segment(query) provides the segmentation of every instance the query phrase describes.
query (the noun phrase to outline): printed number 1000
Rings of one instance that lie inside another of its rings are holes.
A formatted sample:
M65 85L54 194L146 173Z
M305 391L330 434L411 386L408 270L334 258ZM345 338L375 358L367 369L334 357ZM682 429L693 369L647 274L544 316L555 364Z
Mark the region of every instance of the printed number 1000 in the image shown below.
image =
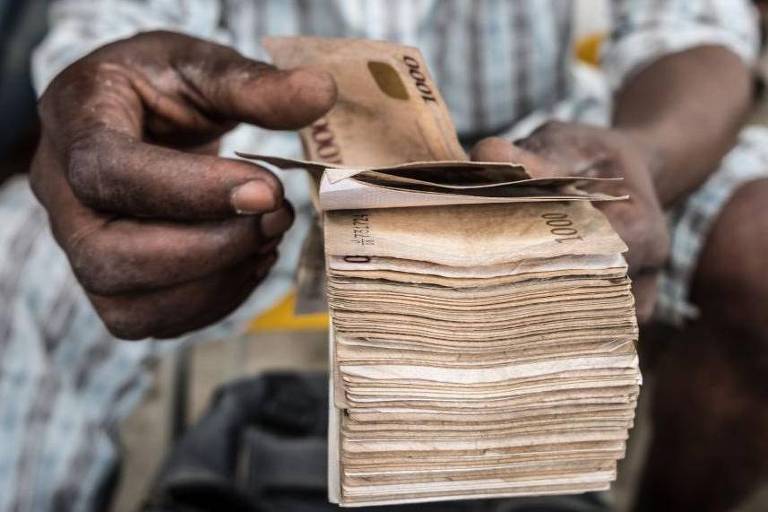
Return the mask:
M563 243L572 240L583 240L577 229L573 227L573 222L568 217L567 213L546 213L542 215L551 233L555 236L555 240L559 243Z

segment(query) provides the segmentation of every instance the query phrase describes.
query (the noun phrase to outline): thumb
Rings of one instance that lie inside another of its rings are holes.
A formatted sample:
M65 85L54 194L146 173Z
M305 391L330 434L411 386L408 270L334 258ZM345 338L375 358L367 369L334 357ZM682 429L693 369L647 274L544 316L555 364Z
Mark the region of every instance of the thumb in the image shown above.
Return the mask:
M471 150L470 156L473 161L484 162L508 162L521 164L532 177L539 178L559 176L563 173L558 173L554 166L550 161L507 140L500 137L488 137L478 142Z
M231 48L207 42L200 42L207 47L202 51L198 48L191 48L176 66L185 82L191 86L197 98L209 115L253 124L270 129L297 129L308 125L329 111L335 103L337 95L336 85L330 73L314 69L300 68L289 70L279 70L272 65L246 58Z

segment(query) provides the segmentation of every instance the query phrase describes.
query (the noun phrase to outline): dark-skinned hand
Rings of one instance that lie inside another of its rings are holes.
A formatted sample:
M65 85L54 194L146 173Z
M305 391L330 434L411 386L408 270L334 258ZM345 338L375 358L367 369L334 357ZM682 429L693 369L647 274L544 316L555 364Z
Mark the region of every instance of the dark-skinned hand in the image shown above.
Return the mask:
M151 32L105 46L74 63L54 79L39 102L43 133L30 173L32 189L49 214L53 235L68 257L75 274L108 329L120 338L173 337L212 323L227 315L248 297L276 260L278 243L293 221L293 209L284 199L280 181L268 171L251 163L216 156L220 137L242 121L270 129L296 129L307 125L331 109L336 97L335 83L328 74L302 69L281 72L269 65L247 59L230 48L174 33Z
M610 177L622 176L623 182L605 185L611 192L630 196L626 201L596 203L628 246L629 250L626 255L633 283L633 291L636 300L638 320L643 323L651 317L655 303L658 273L669 255L669 237L663 212L655 191L651 174L652 156L628 133L573 123L551 122L544 125L528 137L513 143L501 138L489 138L481 141L472 149L472 159L478 161L513 161L526 165L531 174L538 176L559 176L582 175Z

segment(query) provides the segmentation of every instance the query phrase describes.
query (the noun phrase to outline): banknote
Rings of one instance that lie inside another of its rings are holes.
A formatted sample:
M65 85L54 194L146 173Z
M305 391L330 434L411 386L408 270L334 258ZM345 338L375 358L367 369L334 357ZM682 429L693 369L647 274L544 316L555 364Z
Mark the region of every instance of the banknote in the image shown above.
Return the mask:
M328 114L300 132L307 160L301 160L242 152L239 156L284 168L302 168L311 172L318 189L320 208L325 210L443 205L572 200L605 201L623 199L622 195L591 191L582 187L591 182L610 182L620 178L559 175L555 168L528 168L516 162L471 162L460 143L448 109L428 70L421 53L415 48L377 41L304 37L266 38L263 43L278 67L289 68L301 66L319 68L332 74L338 87L338 102Z
M628 248L593 202L623 199L609 190L614 180L561 175L553 168L530 168L515 162L470 162L459 140L448 109L418 49L380 41L299 37L265 39L265 45L279 68L306 66L330 72L338 87L338 103L326 116L301 131L305 160L241 152L241 156L283 169L305 169L313 177L319 217L306 243L299 271L299 305L305 311L329 307L329 500L344 507L570 493L608 489L624 452L642 380L636 348L637 326L624 253Z

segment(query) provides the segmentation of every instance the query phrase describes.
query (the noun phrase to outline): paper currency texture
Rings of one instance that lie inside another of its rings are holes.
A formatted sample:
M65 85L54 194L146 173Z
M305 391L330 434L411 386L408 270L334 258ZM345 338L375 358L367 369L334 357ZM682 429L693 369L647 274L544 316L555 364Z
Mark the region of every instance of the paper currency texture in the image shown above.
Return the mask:
M314 176L323 234L308 242L301 275L314 305L325 289L330 310L329 498L345 506L572 493L606 489L616 475L616 461L623 456L641 381L635 347L637 328L624 253L628 249L591 201L622 199L614 195L590 191L590 181L510 164L469 162L457 138L450 115L419 51L385 42L298 37L269 39L264 42L279 67L311 66L331 72L339 88L339 102L329 114L301 132L307 161L243 154L282 168L302 167ZM324 269L325 288L317 284Z

